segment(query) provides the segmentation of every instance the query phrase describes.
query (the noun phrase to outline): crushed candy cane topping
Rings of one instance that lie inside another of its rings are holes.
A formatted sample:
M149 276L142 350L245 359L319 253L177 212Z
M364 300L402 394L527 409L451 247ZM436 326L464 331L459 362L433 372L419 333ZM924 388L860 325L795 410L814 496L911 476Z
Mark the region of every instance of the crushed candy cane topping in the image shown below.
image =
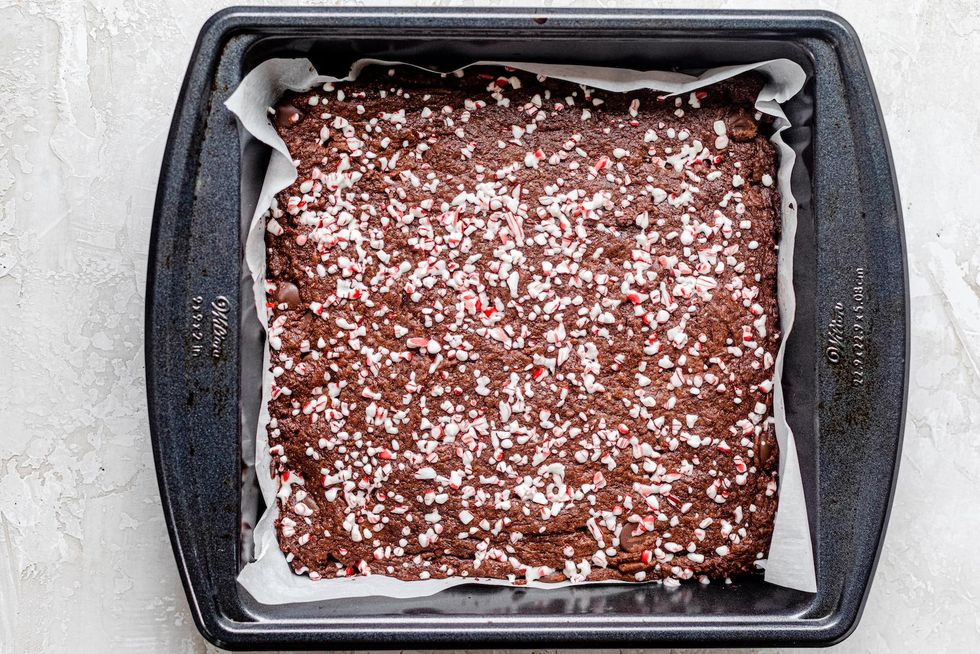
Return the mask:
M299 178L278 196L266 219L268 335L273 369L268 435L278 489L280 543L293 569L313 579L381 573L406 579L491 576L516 582L717 578L753 569L765 555L776 499L772 395L775 356L780 340L775 291L779 196L774 186L775 156L752 109L751 85L737 81L668 99L649 91L619 95L511 71L493 70L446 76L369 71L357 82L332 84L293 96L269 112L298 164Z

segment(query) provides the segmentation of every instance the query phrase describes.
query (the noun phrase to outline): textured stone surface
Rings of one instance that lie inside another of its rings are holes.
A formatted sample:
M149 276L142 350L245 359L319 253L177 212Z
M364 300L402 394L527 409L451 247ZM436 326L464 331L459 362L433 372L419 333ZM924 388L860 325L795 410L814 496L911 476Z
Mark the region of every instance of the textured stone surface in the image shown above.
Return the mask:
M191 622L173 562L158 500L147 428L142 351L144 277L153 195L172 108L197 30L219 2L105 0L101 2L0 0L0 211L0 563L0 652L209 651ZM972 163L980 141L974 107L980 84L969 64L980 57L980 7L969 0L913 1L893 5L865 1L820 3L850 20L862 37L889 129L906 213L913 319L912 369L905 449L889 534L862 624L838 651L973 651L980 632L980 599L972 581L980 577L980 563L967 536L980 530L980 515L972 500L980 458L980 235L974 190L980 186L980 169ZM738 7L748 2L663 3L667 6ZM927 513L938 529L923 529L921 519ZM786 8L812 7L814 3L788 2Z

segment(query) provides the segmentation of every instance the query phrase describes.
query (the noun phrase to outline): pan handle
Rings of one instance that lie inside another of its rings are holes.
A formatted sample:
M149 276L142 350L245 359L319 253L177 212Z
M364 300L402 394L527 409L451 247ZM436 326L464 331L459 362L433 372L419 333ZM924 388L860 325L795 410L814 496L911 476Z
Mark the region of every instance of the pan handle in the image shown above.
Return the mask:
M150 428L159 487L168 530L191 611L201 632L213 636L223 632L219 619L241 619L235 584L216 584L215 579L234 579L238 571L239 556L241 461L239 404L240 282L242 254L239 213L228 208L240 206L240 152L236 121L223 104L241 75L241 57L218 57L229 48L246 46L246 37L229 35L225 29L209 24L201 31L176 107L159 178L148 262L145 351Z

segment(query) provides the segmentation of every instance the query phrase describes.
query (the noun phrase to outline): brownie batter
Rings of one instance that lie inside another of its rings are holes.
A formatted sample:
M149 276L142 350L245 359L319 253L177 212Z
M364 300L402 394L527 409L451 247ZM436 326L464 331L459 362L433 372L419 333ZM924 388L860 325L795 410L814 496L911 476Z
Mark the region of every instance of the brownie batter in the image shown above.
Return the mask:
M415 70L370 67L356 81L287 95L269 114L299 167L296 183L279 194L267 218L267 282L272 373L269 439L279 491L278 541L295 572L316 578L381 574L408 580L455 577L558 581L710 579L757 570L768 549L776 503L777 452L771 416L774 362L780 339L775 288L779 208L770 120L753 109L763 79L747 74L677 98L646 91L618 94L499 68L468 69L464 75L440 76Z

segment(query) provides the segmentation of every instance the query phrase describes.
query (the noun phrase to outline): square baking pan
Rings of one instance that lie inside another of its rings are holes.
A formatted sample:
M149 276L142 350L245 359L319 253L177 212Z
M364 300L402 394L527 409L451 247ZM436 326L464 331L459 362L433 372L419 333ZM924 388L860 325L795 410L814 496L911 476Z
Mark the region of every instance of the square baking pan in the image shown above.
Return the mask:
M820 12L419 9L231 8L212 17L202 29L175 110L157 192L149 263L146 320L146 359L151 430L161 496L176 559L194 619L207 639L226 648L613 647L827 645L845 638L857 624L879 555L896 476L904 424L909 340L907 275L900 202L881 113L857 35L839 16ZM805 90L784 106L794 126L783 136L799 155L791 180L800 211L793 270L798 314L787 348L784 382L788 420L796 435L810 516L819 592L811 594L767 584L760 577L670 589L656 584L594 585L545 590L467 585L416 599L368 598L274 606L260 605L235 583L249 531L243 521L242 424L254 419L261 389L242 386L242 371L262 363L242 358L242 344L264 336L256 321L248 322L250 282L243 271L242 216L251 214L257 198L243 197L240 181L262 175L262 152L255 143L240 144L236 120L223 104L248 70L272 57L309 57L323 74L345 71L351 62L367 57L414 62L446 70L477 60L520 60L697 72L707 68L783 57L798 62L809 74Z

